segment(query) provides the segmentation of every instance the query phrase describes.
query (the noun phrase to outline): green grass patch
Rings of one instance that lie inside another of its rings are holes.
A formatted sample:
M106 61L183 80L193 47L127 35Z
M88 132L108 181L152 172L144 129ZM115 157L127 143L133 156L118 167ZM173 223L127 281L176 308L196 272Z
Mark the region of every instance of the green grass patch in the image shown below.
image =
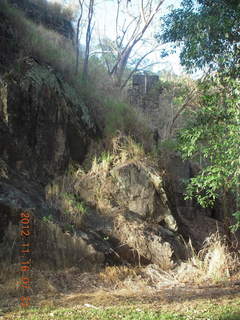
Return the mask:
M240 301L235 300L235 303L223 305L209 302L201 303L197 306L186 307L183 302L183 307L181 312L158 310L151 310L141 307L143 306L119 307L114 307L82 308L78 306L70 308L56 308L52 307L38 308L34 308L24 311L19 311L9 314L6 319L33 320L47 320L52 319L56 320L60 319L77 320L112 320L116 319L133 320L240 320ZM168 307L169 310L174 310L174 305ZM159 309L161 306L161 302L159 302Z

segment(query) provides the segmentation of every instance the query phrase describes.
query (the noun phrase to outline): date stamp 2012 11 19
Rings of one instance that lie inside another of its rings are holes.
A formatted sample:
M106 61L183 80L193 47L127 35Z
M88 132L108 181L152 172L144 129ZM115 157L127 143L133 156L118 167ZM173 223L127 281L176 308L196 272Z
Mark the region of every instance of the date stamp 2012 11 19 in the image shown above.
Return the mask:
M28 212L21 212L20 215L20 232L21 240L19 248L20 258L19 266L21 275L20 280L18 286L24 288L24 292L27 292L28 289L31 289L31 281L30 277L31 263L31 249L30 236L32 232L31 228L32 226L32 217L30 213ZM30 306L30 298L29 296L24 294L25 295L20 297L20 303L21 307L25 308Z

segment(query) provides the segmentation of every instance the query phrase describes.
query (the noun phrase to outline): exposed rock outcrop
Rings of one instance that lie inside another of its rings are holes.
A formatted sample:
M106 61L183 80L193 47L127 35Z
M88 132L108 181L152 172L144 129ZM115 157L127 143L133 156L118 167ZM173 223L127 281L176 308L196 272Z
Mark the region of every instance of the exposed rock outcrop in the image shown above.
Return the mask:
M58 222L59 216L59 212L49 207L45 201L40 187L30 181L26 181L24 176L18 176L14 179L12 176L11 181L0 181L0 235L0 260L9 265L19 263L22 261L20 249L23 242L29 244L30 253L25 256L31 260L33 268L46 268L51 269L57 268L61 269L66 267L77 266L83 270L91 270L103 264L104 260L104 254L99 251L95 250L91 243L80 235L71 236L67 233L63 233ZM29 230L30 234L25 237L20 235L22 228L20 221L22 212L27 212L30 216ZM54 217L49 222L42 220L43 216L48 217Z
M90 139L95 133L96 129L87 109L74 90L56 74L50 67L41 64L32 58L25 58L17 63L10 72L3 77L0 86L0 117L1 115L0 129L2 133L0 147L2 159L6 161L11 167L33 179L45 183L55 176L64 172L68 165L70 159L80 162L84 159Z
M162 185L162 179L160 175L138 162L132 161L120 165L114 166L105 173L101 172L95 175L87 175L77 180L75 188L82 199L97 209L94 217L87 215L84 219L85 228L92 228L110 238L109 240L115 242L114 251L124 260L138 263L138 260L144 263L154 263L159 265L164 268L169 267L173 262L186 257L183 243L177 231L177 224L169 208L167 198ZM95 225L94 220L98 222Z
M152 172L146 168L137 165L133 163L128 164L124 164L114 168L111 172L112 177L114 178L118 203L122 203L131 211L141 216L145 220L153 221L157 223L164 222L168 229L173 231L177 231L177 225L168 206L168 201L162 183L162 179L160 175Z
M68 168L69 162L73 160L81 163L87 152L87 148L91 139L95 134L95 126L87 109L81 101L74 90L49 67L40 63L32 58L27 57L21 60L7 73L2 78L0 84L0 202L1 259L10 259L13 264L16 260L19 254L16 243L20 243L19 230L20 212L25 211L30 212L33 216L31 245L34 249L32 258L35 262L48 261L49 266L60 267L75 265L82 261L86 264L91 262L102 263L105 255L96 251L91 244L80 236L70 237L63 233L59 225L59 212L49 207L45 200L44 186L57 176L62 174ZM53 222L48 224L41 221L44 216L53 218Z
M190 238L196 250L202 247L203 243L209 235L218 231L224 234L222 215L220 206L217 204L212 208L203 208L194 200L184 200L185 194L185 188L186 182L198 173L199 169L193 162L188 161L184 161L175 153L171 153L165 160L165 169L168 173L164 184L164 188L167 193L170 207L172 212L175 212L175 218L179 227L179 231L187 241ZM218 215L215 214L217 210Z

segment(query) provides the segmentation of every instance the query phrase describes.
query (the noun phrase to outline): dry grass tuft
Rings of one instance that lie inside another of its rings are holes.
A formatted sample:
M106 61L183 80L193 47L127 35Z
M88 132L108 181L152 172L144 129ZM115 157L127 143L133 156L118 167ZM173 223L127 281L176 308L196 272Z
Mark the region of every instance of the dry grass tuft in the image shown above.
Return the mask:
M208 280L210 281L217 282L225 279L229 277L233 272L237 270L239 263L237 257L231 253L228 246L225 238L221 237L219 233L211 234L205 241L201 250L197 254L192 245L190 241L188 245L188 249L191 254L191 256L187 262L180 265L177 270L177 277L180 281L187 282L200 282Z
M125 288L134 289L135 286L139 286L143 281L141 277L142 272L140 267L136 267L118 266L108 266L101 272L99 274L100 281L102 281L104 285L104 286L109 287L113 289L121 289ZM144 282L145 284L146 286L146 282Z
M142 145L135 142L133 138L125 135L119 131L118 131L116 136L107 141L108 147L101 154L98 149L96 153L92 152L91 159L89 156L87 161L92 163L91 167L86 169L86 172L78 170L76 174L78 181L77 183L81 189L89 190L88 197L90 193L94 196L89 202L93 203L101 210L107 211L112 209L112 200L114 203L115 196L118 191L118 186L116 183L116 179L112 170L123 165L134 164L138 167L145 168L151 180L155 172L157 177L159 177L159 173L157 173L156 162L152 155L147 155ZM153 181L154 184L157 181Z
M94 157L92 162L92 166L89 172L90 175L103 174L107 172L111 168L125 164L128 162L141 163L141 165L154 165L154 160L147 156L142 145L134 141L132 137L124 135L122 132L118 131L116 135L112 139L109 144L109 149L110 151L102 153L99 158Z
M50 207L60 210L62 214L62 219L65 223L67 229L71 229L71 225L75 224L74 225L75 228L81 226L82 217L87 211L87 205L75 194L74 186L78 178L78 176L83 174L82 169L78 166L70 165L70 166L66 174L56 179L49 185L45 188L46 199ZM70 232L74 230L65 230Z
M202 258L205 268L207 272L207 277L215 279L220 279L224 277L229 277L232 271L235 271L237 268L237 257L233 255L230 251L225 238L221 238L220 233L216 233L209 236L205 241L203 249L199 252L200 258Z
M103 271L99 275L105 286L113 288L134 290L143 286L154 289L168 288L174 286L179 286L180 287L186 283L204 284L207 280L208 286L212 283L221 282L227 280L231 275L236 273L239 269L239 259L230 252L225 239L218 233L214 233L208 237L199 253L196 253L190 241L187 245L187 247L191 256L187 262L182 262L181 265L174 269L168 269L164 270L162 267L155 265L149 265L145 267L134 267L129 268L125 266L117 267L108 267Z
M136 162L139 161L143 161L147 159L146 154L143 148L143 146L135 142L131 137L122 135L121 132L118 132L118 135L112 139L112 147L113 153L115 156L115 163L116 165L120 165L128 161L132 161Z

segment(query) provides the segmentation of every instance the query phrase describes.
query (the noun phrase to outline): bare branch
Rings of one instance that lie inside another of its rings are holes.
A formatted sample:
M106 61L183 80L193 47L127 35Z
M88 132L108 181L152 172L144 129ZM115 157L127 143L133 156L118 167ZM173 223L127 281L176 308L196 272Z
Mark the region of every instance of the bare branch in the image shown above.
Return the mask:
M138 61L133 70L132 70L127 78L121 86L121 90L122 89L126 86L127 83L135 72L138 71L139 71L139 69L138 69L143 60L150 54L155 50L155 48L151 50L141 57ZM158 63L152 63L152 64L145 67L141 69L142 70L149 66L157 64Z
M94 25L92 25L92 22L94 10L94 0L89 0L88 15L88 21L86 35L86 44L84 61L83 70L83 79L86 80L87 80L88 76L88 66L89 58L90 44Z
M185 109L189 107L192 101L196 96L197 91L194 87L189 94L187 96L185 100L185 101L182 106L178 111L173 118L170 126L169 133L172 134L173 128L176 121Z
M80 28L80 24L82 20L83 12L83 8L84 0L79 0L80 12L77 24L77 28L76 41L76 62L75 71L76 75L78 73L79 63L79 49L80 51L79 44L80 41L79 36Z
M107 67L108 72L109 74L111 73L111 69L109 64L107 58L104 53L108 53L109 51L104 50L104 47L100 38L99 36L99 40L100 46L102 51L100 53L104 54L103 55L104 60Z
M127 13L126 8L121 12L121 4L123 4L123 0L117 0L116 23L115 22L116 33L116 37L115 41L117 52L113 66L110 68L109 62L106 61L107 58L104 58L109 74L114 80L117 85L123 88L126 84L128 80L126 80L122 83L123 74L127 66L129 60L136 45L142 41L145 34L157 13L159 12L160 8L165 0L159 0L156 6L153 9L153 0L147 0L146 2L143 0L139 0L139 10L138 14L131 14L129 9L127 5ZM121 28L119 26L120 20L120 13L127 14L130 20L126 26L126 20L125 18ZM143 55L136 64L134 69L131 71L131 75L136 71L143 60L151 51ZM120 28L121 32L118 32Z
M143 0L141 0L141 13L142 19L146 25L147 21L145 16L144 3L143 5Z
M120 6L121 0L117 0L117 10L116 15L115 26L116 38L116 42L118 42L119 35L118 30L119 24L119 20Z

